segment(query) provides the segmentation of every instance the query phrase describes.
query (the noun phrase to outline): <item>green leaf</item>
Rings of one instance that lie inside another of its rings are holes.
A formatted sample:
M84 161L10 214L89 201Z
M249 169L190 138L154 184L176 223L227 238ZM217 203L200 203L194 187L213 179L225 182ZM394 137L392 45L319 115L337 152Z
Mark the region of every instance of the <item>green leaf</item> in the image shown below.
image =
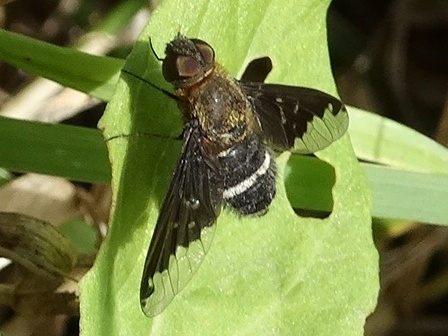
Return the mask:
M98 241L98 236L99 232L91 225L82 220L78 219L71 219L61 224L59 230L73 245L79 253L94 255L96 254L98 247L97 245Z
M0 168L0 187L6 184L12 180L13 180L13 175L8 171L6 169Z
M215 334L219 335L254 334L267 335L362 335L365 317L374 309L378 287L377 254L371 239L369 187L352 150L347 136L317 155L335 168L334 205L331 216L324 220L300 218L294 214L287 199L283 181L283 173L290 154L284 153L279 158L278 194L266 216L242 219L226 210L218 219L216 235L210 251L197 274L161 315L153 319L146 318L140 310L139 286L142 269L154 224L180 149L180 142L172 139L181 135L182 117L176 105L160 92L130 76L124 76L101 122L106 138L116 137L108 141L113 173L114 205L111 230L94 267L82 281L81 296L81 323L84 335L120 335L124 334L179 335ZM190 37L201 37L214 47L218 60L237 78L251 59L267 55L272 58L274 69L267 81L314 87L330 93L335 92L328 59L325 26L325 19L328 2L315 0L289 1L245 1L241 2L200 0L192 2L178 0L161 3L126 64L127 69L166 89L171 89L161 76L160 64L150 50L148 39L150 35L157 55L163 56L164 45L174 37L178 30Z

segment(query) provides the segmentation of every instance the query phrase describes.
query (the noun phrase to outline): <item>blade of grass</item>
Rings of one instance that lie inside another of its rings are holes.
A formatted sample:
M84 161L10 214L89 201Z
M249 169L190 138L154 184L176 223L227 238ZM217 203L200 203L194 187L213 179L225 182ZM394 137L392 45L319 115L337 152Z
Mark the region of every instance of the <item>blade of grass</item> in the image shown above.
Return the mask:
M375 162L409 171L448 174L448 150L440 144L410 128L389 119L351 107L350 108L350 123L349 130L355 152L358 158L371 162Z
M363 164L364 170L368 177L372 187L373 195L373 207L372 216L391 219L404 219L439 225L448 225L448 175L412 172L375 165L369 164Z
M112 96L119 75L119 71L125 61L109 57L91 55L69 48L60 47L17 34L0 29L0 59L23 70L52 80L64 85L89 94L103 100L107 100Z
M110 179L110 168L105 144L100 132L95 130L58 124L49 124L11 119L0 116L0 167L19 172L32 172L60 176L79 181L108 183Z
M83 49L93 37L98 44L98 34L103 37L116 35L124 29L138 10L146 5L146 0L130 0L118 4L101 22L79 40L73 48L58 47L44 42L19 35L0 29L0 59L23 70L55 81L61 84L89 94L102 100L106 101L112 96L117 78L117 74L124 61L108 57L93 56L74 50L78 48Z
M97 130L61 125L52 125L41 123L17 120L0 117L0 167L19 172L32 172L59 176L79 181L108 183L110 179L110 168L105 144L101 133ZM375 217L410 220L442 225L448 225L448 218L445 205L448 198L446 184L447 174L420 173L362 163L373 191L373 207L372 212ZM325 191L331 189L334 178L334 171L320 160L312 157L292 155L288 163L285 185L288 191L288 197L293 207L306 209L331 211L331 204L318 195L325 194ZM428 139L428 149L431 153L432 140ZM427 162L439 160L437 156ZM12 177L5 171L8 180Z

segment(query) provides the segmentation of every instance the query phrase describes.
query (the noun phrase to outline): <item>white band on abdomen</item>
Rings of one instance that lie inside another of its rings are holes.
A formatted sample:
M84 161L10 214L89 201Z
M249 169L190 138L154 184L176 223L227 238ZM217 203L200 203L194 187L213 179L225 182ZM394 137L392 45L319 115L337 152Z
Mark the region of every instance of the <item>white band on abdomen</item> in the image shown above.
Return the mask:
M234 186L224 190L223 195L223 199L229 199L234 197L243 193L251 187L253 186L256 180L267 172L270 166L270 162L271 158L269 153L265 150L265 157L263 162L261 166L250 176L241 182Z

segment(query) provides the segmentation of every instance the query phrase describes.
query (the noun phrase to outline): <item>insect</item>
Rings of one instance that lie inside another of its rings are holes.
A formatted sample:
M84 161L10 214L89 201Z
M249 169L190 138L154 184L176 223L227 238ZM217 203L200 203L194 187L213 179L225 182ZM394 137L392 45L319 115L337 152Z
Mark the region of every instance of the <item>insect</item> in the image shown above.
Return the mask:
M237 80L231 77L215 60L214 49L203 40L191 38L178 34L166 47L162 67L164 79L174 86L175 95L165 92L176 100L185 117L182 150L156 224L145 262L140 291L141 307L146 316L155 316L162 312L198 269L210 246L217 218L223 206L243 215L261 215L266 212L275 195L276 164L271 149L283 151L293 148L294 152L311 153L325 148L344 134L348 126L348 114L340 100L315 89Z

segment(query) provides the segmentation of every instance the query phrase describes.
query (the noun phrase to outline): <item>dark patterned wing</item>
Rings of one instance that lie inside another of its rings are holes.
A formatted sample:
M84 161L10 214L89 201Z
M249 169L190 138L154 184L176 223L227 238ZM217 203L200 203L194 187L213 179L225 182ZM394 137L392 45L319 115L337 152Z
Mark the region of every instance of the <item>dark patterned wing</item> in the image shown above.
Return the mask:
M323 92L311 88L297 87L282 85L240 81L241 86L246 94L259 121L265 140L275 148L282 150L290 149L295 152L304 154L316 152L326 147L339 138L348 130L348 114L342 102L336 98Z
M197 270L209 249L213 237L216 219L220 212L222 203L223 183L219 173L219 166L213 157L209 157L200 143L201 139L197 128L187 124L184 135L184 143L181 155L157 221L145 262L140 291L141 306L144 313L150 317L161 313L179 291L181 291Z

